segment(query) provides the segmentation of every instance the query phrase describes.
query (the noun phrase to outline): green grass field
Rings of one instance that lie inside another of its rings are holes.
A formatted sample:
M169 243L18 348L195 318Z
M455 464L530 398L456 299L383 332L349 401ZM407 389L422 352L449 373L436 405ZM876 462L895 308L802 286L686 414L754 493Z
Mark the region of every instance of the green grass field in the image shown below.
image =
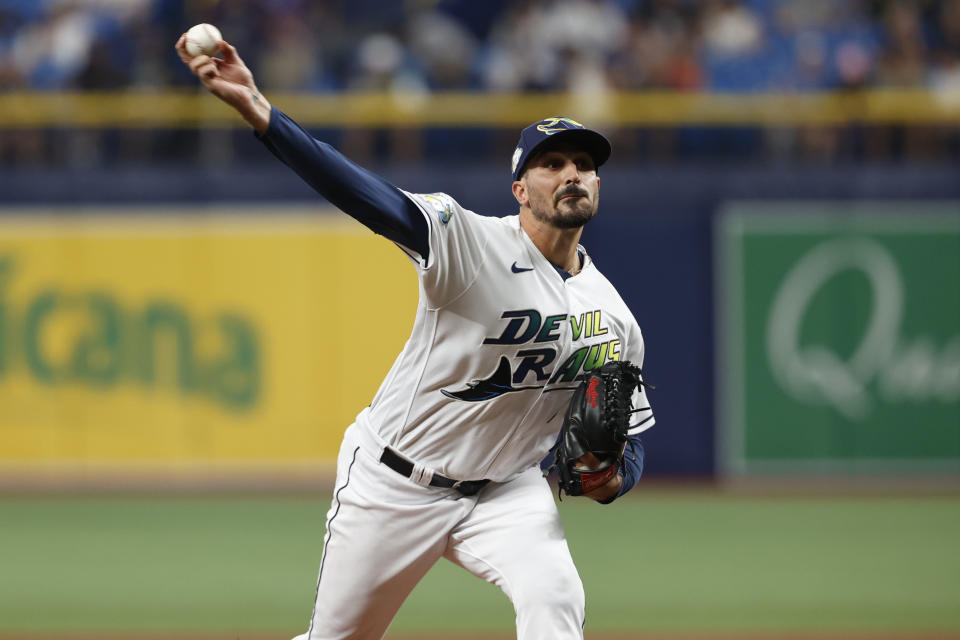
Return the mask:
M571 545L587 591L587 637L604 632L631 634L797 634L833 636L940 634L960 636L960 497L745 497L712 491L637 490L638 497L606 507L568 498L561 507ZM233 638L263 636L289 637L304 631L312 604L323 533L326 499L291 496L228 497L12 497L0 498L0 637L72 635L128 637L150 635L205 635ZM442 561L408 599L391 631L410 636L511 633L514 613L499 590Z

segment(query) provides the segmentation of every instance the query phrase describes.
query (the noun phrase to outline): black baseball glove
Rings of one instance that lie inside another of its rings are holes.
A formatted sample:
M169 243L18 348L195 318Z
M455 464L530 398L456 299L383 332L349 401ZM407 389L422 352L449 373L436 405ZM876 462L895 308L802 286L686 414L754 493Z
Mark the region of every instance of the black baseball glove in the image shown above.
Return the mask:
M580 496L602 486L611 480L622 465L630 417L634 410L632 403L633 392L640 385L652 387L643 382L641 369L628 362L610 361L587 375L574 391L560 433L553 467L558 470L560 495Z

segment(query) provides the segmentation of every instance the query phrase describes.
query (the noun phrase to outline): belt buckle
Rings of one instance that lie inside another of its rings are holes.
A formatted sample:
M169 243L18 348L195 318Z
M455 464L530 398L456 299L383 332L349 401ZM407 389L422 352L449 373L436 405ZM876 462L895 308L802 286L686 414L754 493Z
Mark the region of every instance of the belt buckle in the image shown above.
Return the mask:
M458 491L462 496L472 496L478 493L487 483L483 481L456 481L452 488Z

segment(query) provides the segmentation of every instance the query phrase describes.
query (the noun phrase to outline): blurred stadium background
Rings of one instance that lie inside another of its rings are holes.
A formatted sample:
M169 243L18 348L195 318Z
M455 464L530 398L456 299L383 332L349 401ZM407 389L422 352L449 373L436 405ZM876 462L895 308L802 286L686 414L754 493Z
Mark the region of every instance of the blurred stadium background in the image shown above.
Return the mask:
M346 154L410 191L446 191L475 212L510 215L509 160L520 127L551 114L574 117L608 133L616 150L604 169L601 214L585 231L584 243L630 305L644 331L657 425L646 438L647 471L637 491L608 508L566 500L560 508L588 591L587 638L744 637L960 639L960 35L960 0L396 0L0 0L0 638L286 638L302 631L310 610L333 460L342 430L369 400L411 326L417 283L401 254L321 201L259 144L238 118L202 89L176 59L172 44L189 25L210 21L237 47L271 101ZM513 616L502 594L451 567L439 565L405 605L390 637L511 637Z

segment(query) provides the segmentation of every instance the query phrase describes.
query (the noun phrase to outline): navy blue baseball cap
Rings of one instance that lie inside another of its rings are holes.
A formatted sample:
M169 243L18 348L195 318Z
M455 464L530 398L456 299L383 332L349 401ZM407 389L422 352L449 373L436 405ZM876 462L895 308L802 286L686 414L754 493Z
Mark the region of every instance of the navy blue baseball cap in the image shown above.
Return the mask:
M572 119L563 117L551 117L535 123L523 129L517 146L513 155L511 168L514 181L518 180L524 170L526 161L533 152L546 142L561 139L589 153L593 159L596 167L601 165L610 157L612 148L610 142L601 134L586 127Z

